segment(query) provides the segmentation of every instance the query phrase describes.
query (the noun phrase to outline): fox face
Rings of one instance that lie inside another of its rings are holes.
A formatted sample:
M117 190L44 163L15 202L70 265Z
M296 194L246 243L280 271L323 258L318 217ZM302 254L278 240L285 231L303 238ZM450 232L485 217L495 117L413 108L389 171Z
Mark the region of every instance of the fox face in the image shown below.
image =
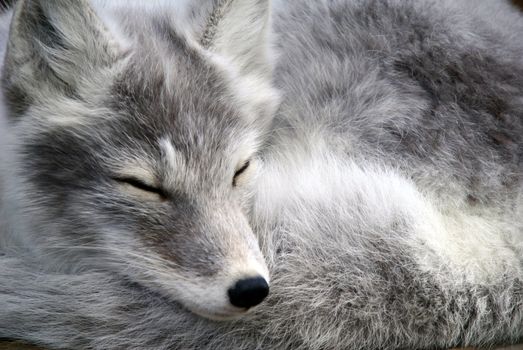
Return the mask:
M270 85L270 65L265 53L269 3L263 1L243 0L205 4L183 28L174 23L168 11L128 11L120 17L114 16L109 24L99 15L103 7L96 9L86 1L26 1L20 2L14 12L3 76L3 89L9 111L10 131L13 135L10 198L18 208L17 230L50 267L71 270L87 268L111 269L133 282L176 300L195 313L213 319L226 319L240 315L262 301L268 293L268 271L247 217L250 182L254 181L259 163L257 152L277 99Z

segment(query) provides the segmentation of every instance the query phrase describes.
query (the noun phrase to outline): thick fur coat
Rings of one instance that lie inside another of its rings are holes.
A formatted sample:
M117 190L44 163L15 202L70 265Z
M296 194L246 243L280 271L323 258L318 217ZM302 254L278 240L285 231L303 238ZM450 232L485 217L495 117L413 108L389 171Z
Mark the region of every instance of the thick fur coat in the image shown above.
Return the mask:
M496 0L311 0L266 2L262 0L145 2L122 8L123 1L77 2L24 0L15 10L3 72L4 108L1 131L2 227L0 242L0 337L21 339L59 349L428 349L508 343L523 339L523 40L523 17L507 2ZM262 304L237 320L216 322L197 315L216 316L223 282L242 273L244 265L271 280L270 295ZM162 196L120 184L109 171L142 178L161 179ZM227 184L247 158L249 172ZM6 39L7 14L0 34Z

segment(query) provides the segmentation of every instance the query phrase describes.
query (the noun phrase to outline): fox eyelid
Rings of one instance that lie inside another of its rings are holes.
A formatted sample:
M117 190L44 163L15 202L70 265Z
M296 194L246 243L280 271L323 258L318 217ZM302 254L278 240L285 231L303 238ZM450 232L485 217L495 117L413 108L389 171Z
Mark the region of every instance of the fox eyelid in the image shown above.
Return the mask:
M233 186L236 186L237 182L237 178L246 171L250 164L250 160L248 160L237 170L236 171L233 178Z
M162 198L166 198L167 194L162 189L149 185L138 179L130 177L117 177L112 179L120 183L124 183L144 191L154 193L162 197Z

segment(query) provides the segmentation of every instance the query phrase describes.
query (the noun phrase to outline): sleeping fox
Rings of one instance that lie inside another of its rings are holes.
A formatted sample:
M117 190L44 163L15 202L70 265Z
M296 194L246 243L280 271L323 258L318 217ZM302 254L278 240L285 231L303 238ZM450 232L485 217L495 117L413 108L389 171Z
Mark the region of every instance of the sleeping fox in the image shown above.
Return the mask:
M0 21L2 48L2 111L0 121L0 338L19 339L56 349L431 349L458 346L486 346L520 340L523 336L523 45L523 16L506 1L432 0L179 0L175 1L21 0Z

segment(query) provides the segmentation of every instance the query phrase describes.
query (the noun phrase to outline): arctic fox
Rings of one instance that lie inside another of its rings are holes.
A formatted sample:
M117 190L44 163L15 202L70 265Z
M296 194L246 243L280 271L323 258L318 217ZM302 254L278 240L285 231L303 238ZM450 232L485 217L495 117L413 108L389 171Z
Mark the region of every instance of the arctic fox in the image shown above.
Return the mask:
M258 0L115 1L21 0L1 24L6 48L2 79L5 111L1 135L0 338L22 339L54 349L429 349L514 342L523 338L523 36L523 17L505 1L323 0L280 1Z

